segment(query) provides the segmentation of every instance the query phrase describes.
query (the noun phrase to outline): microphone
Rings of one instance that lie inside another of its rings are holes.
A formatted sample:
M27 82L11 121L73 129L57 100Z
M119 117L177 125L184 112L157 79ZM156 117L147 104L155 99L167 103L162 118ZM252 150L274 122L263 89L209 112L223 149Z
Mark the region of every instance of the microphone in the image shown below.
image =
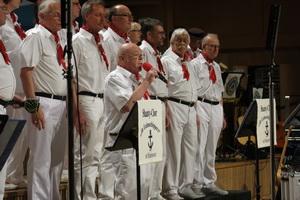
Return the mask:
M143 69L148 72L148 71L152 69L154 67L149 63L146 62L142 64ZM168 84L168 81L159 71L158 74L159 79L167 84Z

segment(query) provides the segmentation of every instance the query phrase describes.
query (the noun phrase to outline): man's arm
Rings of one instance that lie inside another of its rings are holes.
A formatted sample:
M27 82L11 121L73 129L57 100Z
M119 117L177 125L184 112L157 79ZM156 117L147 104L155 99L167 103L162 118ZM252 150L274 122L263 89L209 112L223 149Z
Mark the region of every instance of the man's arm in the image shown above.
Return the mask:
M148 71L146 76L144 80L133 92L130 98L126 104L122 107L121 111L122 113L129 112L132 108L135 102L138 100L142 99L142 98L144 94L147 90L150 84L151 84L155 77L158 77L157 70L158 69L153 68L152 69Z
M22 82L24 92L28 100L29 99L37 99L35 95L34 84L34 82L32 76L33 67L25 67L21 69L21 73L20 75ZM44 115L41 109L40 107L36 113L32 113L32 123L40 130L45 128L45 120Z

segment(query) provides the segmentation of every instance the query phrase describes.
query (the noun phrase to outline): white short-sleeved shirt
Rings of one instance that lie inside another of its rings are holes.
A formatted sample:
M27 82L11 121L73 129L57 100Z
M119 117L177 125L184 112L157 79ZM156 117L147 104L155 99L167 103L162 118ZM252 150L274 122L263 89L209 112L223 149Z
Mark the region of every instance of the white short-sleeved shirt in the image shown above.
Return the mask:
M34 67L32 75L33 77L35 88L35 92L42 92L49 93L55 95L60 95L65 96L67 93L67 82L63 75L63 67L58 63L57 54L56 43L54 37L47 29L40 25L38 27L32 30L31 34L24 39L21 44L21 63L22 67Z
M13 67L15 75L15 77L19 77L20 75L21 64L20 55L20 45L22 41L20 37L16 31L15 32L14 24L11 18L10 14L6 15L6 21L5 25L1 26L0 29L0 33L2 37L2 39L11 62L11 66ZM16 93L20 94L23 93L22 83L20 78L16 78Z
M181 58L172 51L170 51L167 55L162 57L162 62L166 73L166 77L168 80L168 86L167 84L168 92L168 96L171 97L177 98L188 102L196 102L197 98L197 87L195 79L195 74L194 70L189 61L184 62L189 72L190 76L189 80L188 80L182 76L184 76L184 74L182 69Z
M108 134L115 133L119 133L119 132L129 113L130 112L124 113L120 112L123 107L128 101L132 95L133 91L138 87L138 83L135 78L135 75L123 68L117 65L117 68L108 75L105 81L104 100L105 108L104 114L106 122L105 127L105 133ZM114 137L108 137L108 146L113 146L116 136Z
M104 81L109 72L107 69L106 64L97 46L93 35L85 30L81 28L78 33L74 35L73 40L73 49L77 64L78 70L77 72L78 74L79 91L85 91L92 92L97 94L99 93L103 93L104 89ZM102 43L102 38L100 34L101 40Z
M149 63L155 68L159 69L158 67L156 53L152 46L147 42L148 41L143 40L141 45L140 46L141 50L145 57L144 58L144 62L148 62ZM152 95L162 97L167 97L168 93L166 85L167 84L157 78L153 80L148 89L149 94ZM144 70L142 70L142 74L144 78L146 75L146 71Z
M127 42L123 39L125 38L120 37L117 33L110 28L108 28L108 30L103 34L104 40L104 41L103 45L106 51L106 55L107 55L109 61L110 71L112 71L116 68L118 60L117 55L119 49L121 45L125 44ZM130 41L129 39L128 37L128 41Z
M6 64L6 63L3 56L1 52L0 53L0 99L1 99L5 101L10 101L14 96L15 91L16 87L16 82L12 66L10 64ZM0 40L2 39L0 34Z
M215 84L214 85L212 81L209 77L209 64L205 59L201 53L197 58L193 59L191 62L196 72L196 79L198 83L199 88L198 86L197 92L198 90L198 96L211 101L220 101L222 97L222 92L224 91L224 87L222 79L220 66L214 61L212 64L216 74L217 80Z

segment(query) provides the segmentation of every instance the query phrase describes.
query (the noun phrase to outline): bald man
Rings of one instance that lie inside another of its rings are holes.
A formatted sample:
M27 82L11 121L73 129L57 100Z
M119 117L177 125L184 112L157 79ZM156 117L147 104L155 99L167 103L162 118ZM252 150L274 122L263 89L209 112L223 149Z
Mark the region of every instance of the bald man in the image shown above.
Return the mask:
M157 75L157 69L151 69L147 74L141 84L136 78L142 69L142 62L143 58L142 53L139 47L132 43L128 43L121 46L118 52L118 67L108 75L105 81L104 98L104 102L106 106L104 115L106 119L105 132L108 138L108 146L112 146L117 138L119 132L134 104L137 100L141 100L149 86ZM135 158L135 153L133 149L125 149L111 152L111 158L114 168L116 181L115 188L115 200L124 199L129 200L135 200L137 197L136 189ZM142 192L142 199L148 199L148 195ZM143 174L141 171L141 177ZM143 165L141 169L142 171Z
M110 69L110 71L112 71L116 68L117 64L117 54L119 47L123 44L130 42L130 40L127 33L130 31L131 27L131 22L133 21L133 17L131 12L129 8L127 6L123 5L116 5L111 8L110 7L110 12L108 14L108 19L110 22L110 26L103 36L104 36L104 47L107 51L106 52L109 59L110 65L109 63Z

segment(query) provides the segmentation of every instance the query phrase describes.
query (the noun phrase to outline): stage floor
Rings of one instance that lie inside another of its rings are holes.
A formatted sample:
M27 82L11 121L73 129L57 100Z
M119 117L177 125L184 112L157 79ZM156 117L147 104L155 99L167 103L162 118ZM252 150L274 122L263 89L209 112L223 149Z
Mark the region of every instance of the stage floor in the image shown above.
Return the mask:
M201 199L206 200L256 200L256 186L255 165L255 161L247 161L237 156L233 160L229 160L218 162L216 162L216 171L218 176L217 185L221 188L229 191L229 195L223 196L210 196ZM270 164L269 159L261 159L259 163L259 169L261 192L261 199L265 200L270 199L270 195L271 191L270 186ZM4 200L25 200L27 193L26 189L21 189L19 190L15 190L5 191ZM61 183L60 188L62 200L66 200L68 191L68 183ZM276 156L276 163L278 163L278 156Z

